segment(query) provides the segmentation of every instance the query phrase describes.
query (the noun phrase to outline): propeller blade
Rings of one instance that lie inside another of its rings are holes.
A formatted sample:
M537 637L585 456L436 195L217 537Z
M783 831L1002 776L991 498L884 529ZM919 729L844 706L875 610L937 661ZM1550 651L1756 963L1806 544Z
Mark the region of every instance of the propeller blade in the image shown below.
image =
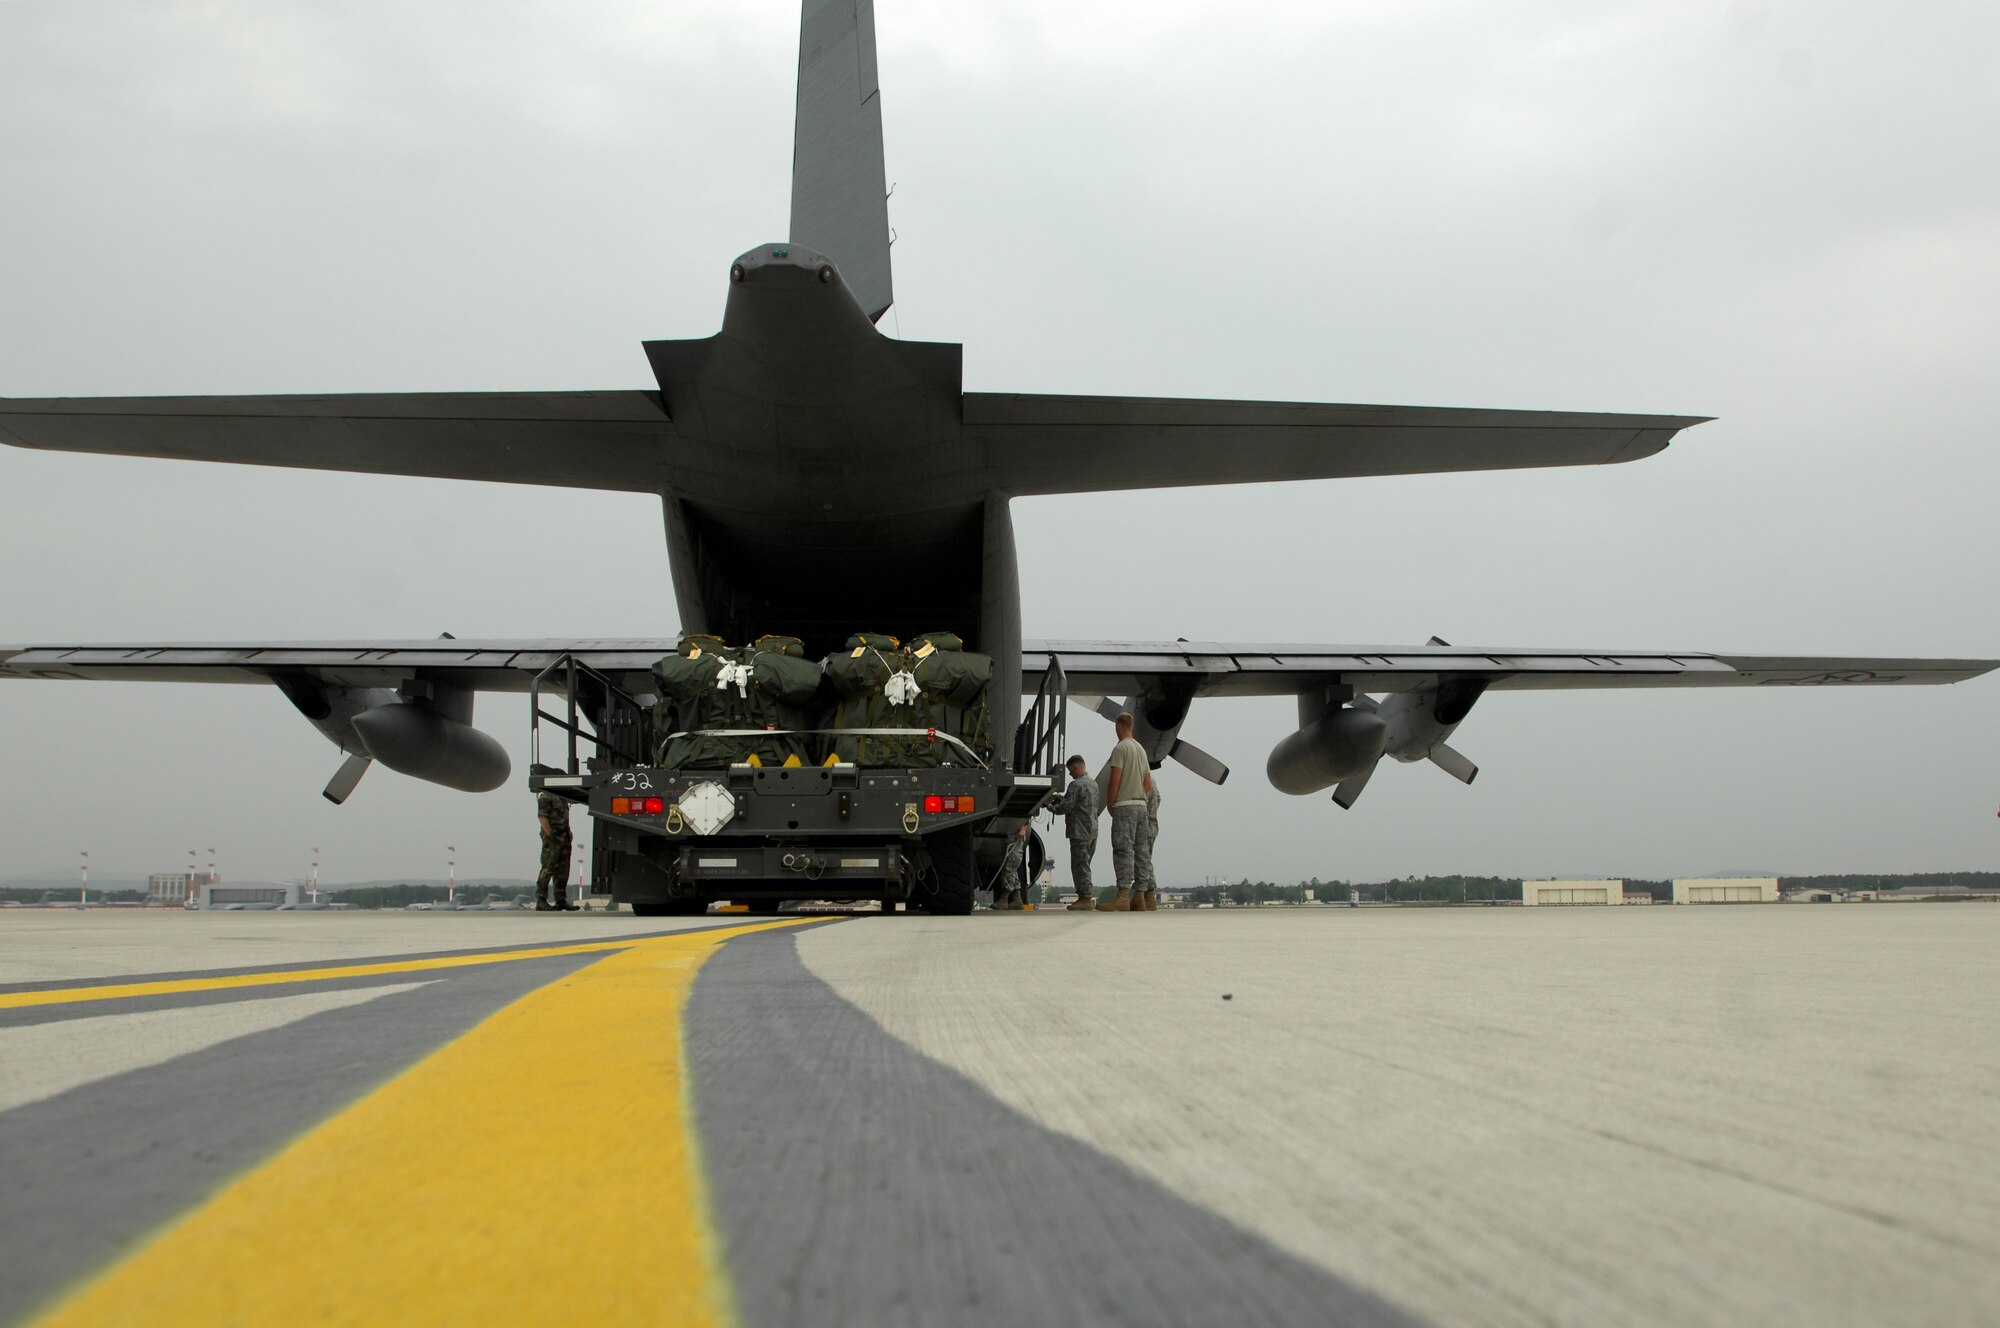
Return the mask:
M1206 781L1219 785L1225 783L1230 768L1223 762L1185 740L1177 739L1166 755ZM1099 698L1094 708L1096 714L1108 721L1115 721L1120 714L1134 710L1137 698L1121 703L1109 697Z
M1463 755L1447 745L1440 743L1430 753L1429 759L1448 774L1469 786L1477 776L1478 767Z
M1376 765L1370 766L1360 774L1343 781L1337 785L1331 799L1344 810L1351 809L1360 796L1379 763L1379 759Z
M349 797L372 762L372 758L364 755L350 755L336 772L323 791L323 796L334 805L341 805Z
M1184 740L1177 740L1168 753L1169 757L1202 779L1217 785L1224 784L1229 774L1229 767L1210 754Z

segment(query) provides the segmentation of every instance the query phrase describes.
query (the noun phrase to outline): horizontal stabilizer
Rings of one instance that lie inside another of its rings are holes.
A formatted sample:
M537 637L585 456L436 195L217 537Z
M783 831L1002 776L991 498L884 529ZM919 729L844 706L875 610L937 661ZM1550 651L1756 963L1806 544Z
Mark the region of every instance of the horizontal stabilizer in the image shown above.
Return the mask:
M1613 463L1656 454L1680 430L1705 421L1701 417L1186 399L966 393L961 401L962 432L983 447L987 470L1005 491L1019 495Z
M607 391L0 399L0 442L37 449L343 471L651 492L667 488L666 458L673 431L657 391Z

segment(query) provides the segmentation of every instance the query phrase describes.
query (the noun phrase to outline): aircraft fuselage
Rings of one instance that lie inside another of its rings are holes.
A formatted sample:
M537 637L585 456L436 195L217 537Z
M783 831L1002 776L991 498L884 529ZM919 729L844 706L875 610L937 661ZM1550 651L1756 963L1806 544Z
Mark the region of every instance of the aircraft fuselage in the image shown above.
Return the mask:
M802 246L774 242L749 251L733 262L721 332L702 340L648 342L645 347L674 428L676 483L662 492L671 570L682 627L744 643L766 632L801 636L812 654L830 653L856 631L954 631L976 649L1005 660L1019 652L1018 570L1007 496L982 471L979 454L961 436L962 348L955 344L903 342L885 336L869 321L827 258ZM1006 694L993 697L996 735L1010 733L1019 705L1011 680Z

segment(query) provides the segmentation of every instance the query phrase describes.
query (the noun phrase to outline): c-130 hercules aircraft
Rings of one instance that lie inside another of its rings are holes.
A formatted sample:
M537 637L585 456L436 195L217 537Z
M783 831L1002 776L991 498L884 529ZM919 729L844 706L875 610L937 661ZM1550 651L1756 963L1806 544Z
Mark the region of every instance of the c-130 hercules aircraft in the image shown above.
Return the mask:
M893 300L872 0L803 0L789 240L755 246L731 262L721 331L708 339L644 343L657 390L226 397L0 399L0 440L20 447L658 493L682 629L740 643L766 632L793 634L818 658L861 630L948 630L997 661L986 699L995 743L949 772L729 769L710 778L660 771L608 744L654 691L651 669L678 639L52 645L0 649L0 676L275 684L347 757L325 794L342 802L371 762L467 792L499 788L511 773L504 748L472 726L474 692L564 687L572 719L568 765L536 763L530 782L588 803L600 826L594 877L643 912L692 911L714 897L873 897L958 913L970 908L976 861L1050 789L1066 697L1096 698L1105 714L1128 708L1154 765L1171 759L1218 783L1228 770L1179 736L1194 699L1210 696L1295 695L1300 726L1272 750L1266 773L1280 791L1353 805L1382 758L1431 762L1469 784L1477 769L1446 742L1486 692L1561 688L1950 683L1986 673L1996 661L1786 657L1501 648L1023 640L1010 501L1038 494L1626 462L1653 455L1702 417L963 392L960 345L896 341L875 327ZM705 785L727 794L714 835L695 833L677 804ZM579 765L577 732L607 740ZM973 811L934 813L956 791ZM1022 723L1023 690L1039 686L1038 703Z

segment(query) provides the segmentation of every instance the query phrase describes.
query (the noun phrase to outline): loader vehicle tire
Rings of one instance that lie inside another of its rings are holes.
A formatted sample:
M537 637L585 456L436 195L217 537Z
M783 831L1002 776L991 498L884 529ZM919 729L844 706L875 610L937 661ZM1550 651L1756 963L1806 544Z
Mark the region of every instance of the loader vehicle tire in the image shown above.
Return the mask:
M971 828L939 832L926 838L925 845L931 856L937 893L929 894L920 891L912 896L911 903L936 916L967 916L973 911L974 891L978 883Z
M698 898L667 898L669 899L631 900L633 914L640 917L681 916L695 916L707 913L708 901Z

